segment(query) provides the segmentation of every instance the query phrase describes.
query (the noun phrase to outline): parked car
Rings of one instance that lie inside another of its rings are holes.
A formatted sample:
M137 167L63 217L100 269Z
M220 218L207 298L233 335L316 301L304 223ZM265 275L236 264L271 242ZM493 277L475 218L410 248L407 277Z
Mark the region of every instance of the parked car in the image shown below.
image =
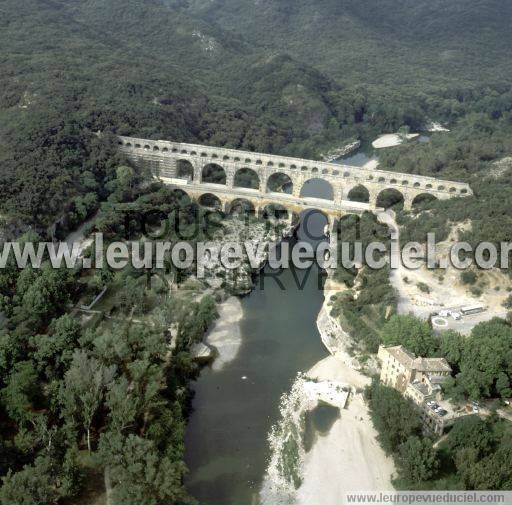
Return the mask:
M442 417L446 415L447 415L448 412L444 409L439 409L435 412L438 412L436 413Z

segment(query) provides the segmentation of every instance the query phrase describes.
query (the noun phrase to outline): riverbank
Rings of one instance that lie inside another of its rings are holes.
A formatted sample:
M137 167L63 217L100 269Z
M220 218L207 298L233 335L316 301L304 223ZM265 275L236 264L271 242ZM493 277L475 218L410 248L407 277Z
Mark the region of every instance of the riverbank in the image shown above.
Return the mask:
M401 145L405 141L409 141L416 140L420 138L420 134L415 133L413 134L407 134L403 135L399 134L386 134L380 135L377 139L372 142L372 147L375 149L382 149L391 147L395 147Z
M212 328L207 335L205 340L208 345L216 349L218 354L212 364L212 369L215 371L221 370L230 362L236 358L242 342L240 323L243 317L243 309L239 298L233 296L222 302L218 307L219 317Z
M349 354L350 337L333 317L329 316L329 301L332 295L346 289L329 279L326 284L324 302L317 320L317 325L323 341L331 355L318 363L307 372L308 377L320 381L332 381L344 383L350 387L351 393L347 407L341 411L341 416L333 425L327 434L318 438L303 462L303 482L296 495L296 505L336 505L340 503L340 497L351 491L380 491L393 490L392 479L395 469L393 460L385 454L378 441L362 391L371 382L370 378L359 371L360 367L359 362Z
M321 337L322 342L331 355L335 357L337 361L341 363L349 369L354 370L360 370L359 361L349 353L350 337L341 326L339 322L334 318L330 316L330 301L333 296L338 295L347 289L345 285L336 282L331 278L328 277L324 286L324 302L316 320L317 327Z
M296 495L296 505L338 505L345 493L365 491L388 491L394 489L391 482L395 467L392 459L386 455L380 446L361 391L357 391L370 382L369 378L341 363L336 357L331 356L321 361L308 372L308 376L319 381L338 381L350 384L352 391L347 408L340 410L340 417L334 423L327 434L318 437L310 451L306 454L303 464L303 482Z
M361 145L361 140L356 140L337 148L333 149L324 154L321 154L321 157L324 162L331 162L339 158L347 155L357 150Z
M361 366L358 360L349 353L352 346L350 337L329 313L331 297L345 290L345 286L328 279L324 287L324 300L316 321L321 340L331 355L318 362L306 372L298 376L287 395L283 396L280 407L281 419L271 432L269 438L271 456L260 496L260 502L264 505L338 505L342 496L347 492L365 490L372 491L393 490L392 480L395 470L393 459L388 457L380 446L363 395L364 389L372 380L360 371ZM306 451L304 445L304 420L306 414L322 403L339 408L340 416L326 433L317 436L310 450ZM325 395L312 395L311 391L320 392L324 390L332 393Z

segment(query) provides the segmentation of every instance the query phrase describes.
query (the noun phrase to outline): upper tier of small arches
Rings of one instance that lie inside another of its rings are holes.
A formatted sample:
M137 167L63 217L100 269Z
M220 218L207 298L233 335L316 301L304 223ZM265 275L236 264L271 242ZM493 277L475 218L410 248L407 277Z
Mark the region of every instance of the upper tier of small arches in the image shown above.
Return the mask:
M214 160L218 163L223 161L225 162L260 167L266 167L278 170L288 170L332 177L350 178L355 177L362 181L406 187L453 194L467 195L472 193L467 184L448 181L443 181L430 177L396 173L374 170L370 171L361 167L337 166L331 163L329 167L324 163L318 166L315 162L306 160L294 159L271 155L265 155L265 159L256 153L252 156L242 152L238 153L234 150L228 150L238 154L227 154L223 152L214 152L214 148L208 147L203 150L200 146L191 147L177 146L170 144L163 145L157 141L143 142L125 138L119 138L119 145L128 149L139 149L149 153L158 153L171 154L177 156L189 156L205 160ZM224 152L224 147L219 149Z

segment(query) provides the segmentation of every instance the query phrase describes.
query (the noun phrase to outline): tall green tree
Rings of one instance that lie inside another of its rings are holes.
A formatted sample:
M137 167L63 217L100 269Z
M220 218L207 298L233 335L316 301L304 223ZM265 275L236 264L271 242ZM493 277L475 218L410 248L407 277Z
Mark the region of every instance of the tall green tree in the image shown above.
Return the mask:
M109 493L111 505L163 505L171 503L191 504L195 501L189 498L185 490L182 481L186 466L181 462L173 462L167 457L159 453L152 441L131 434L126 437L118 433L109 432L101 436L99 445L98 456L101 463L108 471L108 480L112 488Z
M33 505L56 504L59 497L59 493L56 488L55 475L49 458L37 458L33 465L28 465L18 472L9 472L2 480L2 485L0 488L0 505Z
M413 435L420 435L422 426L418 409L410 400L406 399L396 390L380 384L376 380L371 386L367 388L366 393L369 400L370 412L373 423L379 434L379 440L382 446L387 453L393 453Z
M480 398L498 396L509 397L512 383L512 329L504 320L494 319L490 321L481 323L474 327L470 336L465 343L460 364L460 373L457 377L457 383L466 393L469 397L476 400Z
M431 441L428 439L413 436L409 438L400 446L398 459L399 465L399 476L409 484L416 485L434 478L439 467L439 462L437 452L433 449Z
M116 370L115 366L106 367L93 357L89 357L85 350L76 350L70 368L66 373L61 391L61 401L64 409L63 414L65 418L69 416L81 424L86 433L88 451L91 452L91 429L94 416L103 399L107 385L113 381Z

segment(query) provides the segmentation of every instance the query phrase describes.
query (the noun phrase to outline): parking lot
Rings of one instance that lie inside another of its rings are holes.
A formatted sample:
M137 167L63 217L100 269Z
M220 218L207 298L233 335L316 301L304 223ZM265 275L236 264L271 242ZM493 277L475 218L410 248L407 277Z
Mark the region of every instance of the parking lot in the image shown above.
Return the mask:
M475 326L481 322L487 321L492 317L500 317L505 318L507 311L504 307L502 311L495 311L492 313L485 309L479 313L464 315L461 311L461 306L456 307L446 308L432 313L431 317L432 325L435 330L440 332L449 330L453 330L463 334L469 334L473 328ZM457 319L453 317L453 313L458 314L459 318Z

